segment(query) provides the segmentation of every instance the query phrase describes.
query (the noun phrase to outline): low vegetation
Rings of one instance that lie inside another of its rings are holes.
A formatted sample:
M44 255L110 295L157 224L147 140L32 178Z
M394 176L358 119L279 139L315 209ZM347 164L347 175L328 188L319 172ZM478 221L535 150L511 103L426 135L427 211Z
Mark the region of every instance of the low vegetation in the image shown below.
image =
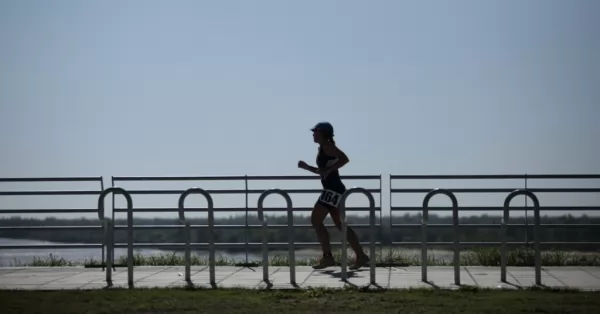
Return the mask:
M557 291L534 289L516 291L504 290L491 290L470 288L454 291L426 289L393 290L323 289L293 290L252 290L230 289L202 290L177 288L179 289L94 290L90 291L1 291L0 302L4 313L78 313L222 313L351 313L485 313L596 313L600 305L600 300L598 292Z
M547 266L600 266L600 251L593 253L578 253L559 251L546 251L541 253L542 265ZM468 266L500 266L500 250L496 248L479 248L461 253L461 265ZM377 266L416 266L421 265L420 255L410 255L398 249L382 249L381 252L377 251L376 258ZM14 261L11 266L32 266L47 267L82 266L93 267L102 265L100 260L71 261L52 254L46 257L35 257L31 263L23 263L19 261ZM184 256L180 253L168 253L152 255L145 255L137 253L134 257L134 266L169 266L184 265ZM532 248L524 247L507 251L507 266L534 266L534 252ZM287 255L270 255L269 264L273 266L289 266L289 261ZM452 262L429 254L427 264L431 266L452 266ZM228 266L243 265L240 261L217 256L216 261L216 266ZM191 259L192 265L208 265L208 258L192 254ZM314 264L316 259L299 259L294 263L299 266L306 266ZM127 265L127 256L119 256L115 261L115 265ZM251 265L261 265L262 261L252 261ZM336 259L339 263L341 252L336 252ZM353 254L348 253L349 259L354 259Z

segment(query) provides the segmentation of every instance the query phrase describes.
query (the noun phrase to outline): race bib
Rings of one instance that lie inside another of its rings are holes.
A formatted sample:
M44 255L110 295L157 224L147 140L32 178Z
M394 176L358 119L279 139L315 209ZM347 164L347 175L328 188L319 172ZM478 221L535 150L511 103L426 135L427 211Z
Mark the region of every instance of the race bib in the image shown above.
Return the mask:
M331 190L323 190L321 194L319 199L320 201L325 203L334 207L338 207L342 197L342 194L336 192Z

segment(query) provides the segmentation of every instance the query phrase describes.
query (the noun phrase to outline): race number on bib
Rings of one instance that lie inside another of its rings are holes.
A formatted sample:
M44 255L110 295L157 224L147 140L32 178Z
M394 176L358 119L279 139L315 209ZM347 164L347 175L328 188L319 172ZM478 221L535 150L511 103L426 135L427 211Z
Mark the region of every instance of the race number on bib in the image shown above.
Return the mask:
M342 194L329 190L323 190L319 199L320 201L332 206L337 207L338 207L342 197Z

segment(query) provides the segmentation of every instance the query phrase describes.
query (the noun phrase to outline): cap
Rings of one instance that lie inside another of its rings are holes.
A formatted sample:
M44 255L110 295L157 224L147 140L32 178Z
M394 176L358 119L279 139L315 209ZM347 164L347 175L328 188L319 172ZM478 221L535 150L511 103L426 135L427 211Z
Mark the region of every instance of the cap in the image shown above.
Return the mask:
M334 130L332 125L328 122L320 122L316 124L311 130L312 131L318 130L327 134L332 135L334 134Z

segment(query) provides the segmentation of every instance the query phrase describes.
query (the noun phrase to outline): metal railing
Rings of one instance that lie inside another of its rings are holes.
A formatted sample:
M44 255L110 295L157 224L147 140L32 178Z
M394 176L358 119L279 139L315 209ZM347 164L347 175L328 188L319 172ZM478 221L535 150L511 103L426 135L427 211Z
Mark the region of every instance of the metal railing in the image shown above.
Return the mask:
M100 195L104 189L104 186L102 177L49 177L41 178L31 177L29 178L0 178L0 183L56 183L61 182L65 183L84 182L98 183L100 189L94 190L77 190L73 189L43 190L0 191L0 199L4 196L61 196L86 195L91 196ZM17 249L21 250L42 249L85 249L92 248L102 250L102 260L105 257L104 243L85 243L82 244L0 244L0 250L5 249ZM98 207L90 208L40 208L14 209L0 209L0 214L66 214L98 213ZM30 225L26 226L0 226L0 231L5 230L76 230L87 231L104 229L105 225L91 226L37 226ZM99 217L102 223L104 217Z
M191 223L186 220L184 210L184 204L186 197L193 193L202 194L207 200L208 224L209 236L208 235L209 247L209 268L210 284L215 285L215 271L214 230L215 225L214 222L214 205L213 200L210 194L201 188L190 188L181 194L178 201L180 222L185 223L185 280L190 284L191 282ZM128 227L133 228L133 222L128 221Z
M210 283L215 286L215 248L262 247L263 279L269 286L268 249L273 248L288 248L290 263L290 283L296 284L294 261L296 245L316 246L320 243L295 243L294 229L313 226L294 224L293 211L311 211L312 207L294 208L290 194L320 193L321 189L248 189L248 182L254 180L315 180L319 177L307 176L239 176L235 177L112 177L113 186L104 190L101 177L57 178L0 178L0 182L63 182L84 181L100 183L100 190L0 191L0 196L65 195L98 195L98 207L93 209L0 209L0 214L59 213L97 213L101 222L101 226L46 226L0 227L0 229L51 230L104 230L103 243L43 245L0 245L0 249L79 248L101 248L103 261L106 247L106 280L111 285L115 247L127 247L128 285L133 288L134 248L181 248L185 250L185 279L190 283L191 249L207 248L209 252ZM541 246L546 245L582 245L599 246L600 242L543 242L540 237L543 228L568 227L599 228L599 224L541 224L540 211L600 210L600 206L543 206L537 193L600 193L600 188L433 188L412 188L396 189L392 187L392 180L434 179L600 179L600 175L468 175L442 176L390 175L390 232L395 228L421 228L422 239L418 242L390 242L394 246L421 246L422 280L427 282L427 251L430 246L451 246L453 250L454 282L460 286L460 250L466 247L483 246L499 246L501 251L501 280L506 282L507 246L527 245L529 241L508 242L508 228L529 226L525 224L509 224L510 211L521 210L533 210L535 281L537 285L541 285ZM375 285L375 247L382 244L374 239L378 228L381 233L381 205L376 208L373 193L379 193L381 198L381 176L346 176L342 179L380 180L380 189L351 188L341 198L342 241L331 245L342 246L342 279L347 280L347 242L343 241L347 236L346 211L369 211L369 224L362 226L369 228L370 241L366 244L370 245L370 283ZM245 180L245 190L206 190L195 187L184 190L137 190L115 186L115 182L124 181L206 181L210 180ZM136 228L149 229L184 229L183 243L135 243L135 232ZM215 243L215 231L220 228L239 228L243 229L260 228L262 232L262 243ZM507 193L502 206L459 207L459 199L455 195L461 193ZM178 207L174 208L146 208L134 206L132 195L166 194L179 195ZM180 225L134 225L134 212L178 212ZM461 224L459 218L460 211L503 211L501 224ZM499 242L460 242L460 235L465 228L499 228ZM246 194L246 206L242 208L215 208L212 194ZM246 211L246 225L214 225L214 212ZM421 206L394 206L392 198L393 193L426 193ZM393 213L399 211L422 211L422 220L420 224L393 224ZM453 242L427 242L429 228L453 228ZM272 227L285 227L288 231L288 243L268 243L266 233ZM452 210L452 224L429 224L429 211ZM287 211L287 225L269 226L263 211ZM184 208L185 198L191 194L202 194L207 200L207 208ZM346 198L354 193L362 193L368 198L369 207L346 207ZM208 225L191 225L185 214L187 212L208 212ZM263 208L264 201L270 194L280 194L284 199L287 206L279 208ZM191 231L195 228L208 228L208 243L191 243ZM430 199L439 194L444 194L451 199L451 207L429 207ZM510 207L512 200L521 194L533 202L533 207ZM127 229L127 244L114 242L114 233L116 229ZM113 195L113 212L111 217L106 216L104 199L109 194ZM115 226L115 213L127 213L127 226ZM123 194L127 202L126 208L115 208L115 194ZM261 225L248 225L248 213L256 211ZM257 207L249 207L248 194L259 194ZM376 224L376 211L380 213L380 225Z
M245 189L206 189L205 192L211 195L246 195L245 207L214 207L213 212L245 212L245 224L235 225L190 225L191 229L209 228L209 235L221 229L244 229L246 241L242 243L191 243L190 248L195 249L225 248L232 249L244 249L246 253L245 264L249 264L249 249L263 247L263 243L252 243L248 241L250 230L264 228L263 224L257 225L249 224L249 214L254 212L260 215L259 206L253 208L248 202L248 195L259 195L269 189L255 189L249 188L250 183L257 181L319 181L319 176L189 176L174 177L168 176L137 177L113 176L111 181L113 186L120 186L126 189L130 195L181 195L186 190L176 189L130 189L120 185L129 182L154 182L231 181L244 182ZM380 201L382 197L381 182L381 175L347 175L340 177L344 180L356 180L379 181L379 188L373 189L365 189L368 193L379 194ZM134 243L135 248L181 249L186 247L186 243ZM140 207L136 206L134 213L156 213L179 212L179 208L160 208ZM134 225L132 229L177 229L186 228L185 224L181 225ZM322 189L280 189L286 194L320 194ZM269 243L269 249L289 249L289 243ZM116 213L127 213L127 208L116 207L113 196L113 211L112 218L114 223ZM374 208L379 214L379 224L375 224L381 237L382 216L381 205ZM289 207L268 207L263 211L282 212L289 212ZM354 206L345 208L348 211L370 211L369 207ZM321 245L317 242L295 243L295 246L316 247ZM307 212L312 211L314 207L294 207L293 212ZM288 216L288 225L272 225L268 228L289 228L289 221L293 222L293 216ZM188 208L185 212L206 212L205 208ZM115 258L114 249L125 247L124 243L114 243L112 258ZM311 224L296 224L293 228L312 228ZM354 228L370 228L370 224L365 225L355 225ZM126 226L115 225L113 231L126 228ZM332 246L338 247L342 245L341 242L331 242ZM332 225L325 225L329 228L335 227ZM382 242L376 242L379 246ZM360 244L369 244L364 242Z
M263 204L266 197L272 194L278 194L285 198L288 216L288 236L290 271L290 283L297 287L296 280L294 242L294 234L293 207L291 198L286 191L279 189L268 189L260 194L258 201L258 218L262 224L263 280L268 286L272 286L269 277L268 242L268 225L265 217ZM190 273L191 260L190 253L192 246L190 242L190 223L186 220L184 204L186 197L193 193L202 194L207 200L207 210L209 214L209 268L210 284L214 287L216 286L215 273L215 246L213 233L215 228L214 221L214 206L212 198L209 192L200 188L191 188L180 194L178 205L180 223L184 224L186 230L184 247L185 251L185 279L188 284L192 284ZM376 284L375 254L376 244L375 238L376 228L376 209L373 195L368 189L355 187L348 190L343 194L340 202L342 217L342 256L341 260L342 270L342 280L347 282L347 250L346 246L347 226L345 211L346 198L353 193L362 193L369 199L370 255L370 284ZM133 262L134 234L133 216L134 208L130 192L120 187L111 187L102 192L98 201L99 214L104 216L104 197L112 191L113 195L117 193L124 195L127 201L128 255L128 284L130 288L134 288L133 273ZM114 247L112 231L112 225L109 221L106 225L106 242L110 251ZM111 265L110 260L107 264L106 281L111 284ZM112 258L112 252L107 259Z
M112 271L113 267L112 263L113 259L113 230L114 222L110 218L106 218L104 210L105 210L105 197L109 194L121 194L126 198L128 214L128 222L132 222L133 212L133 202L129 193L124 189L117 187L109 187L101 193L98 199L98 214L103 223L105 230L105 238L104 242L107 247L106 270L106 280L109 286L112 285ZM132 225L128 223L128 252L127 256L128 274L128 284L130 288L133 287L133 241L134 235Z
M376 243L375 238L375 202L372 194L363 188L354 187L348 190L343 194L340 203L340 212L342 227L342 238L341 277L345 282L347 279L347 233L348 224L346 218L346 208L345 204L348 197L354 193L360 193L364 195L368 198L370 211L369 214L370 236L370 284L376 284L375 277L376 277L375 268L376 263L375 252L375 247Z
M466 247L499 246L501 251L501 281L506 282L506 274L507 246L523 246L529 243L528 238L524 241L507 242L507 227L521 227L528 228L529 224L508 224L510 210L524 210L527 218L527 210L531 209L526 202L525 207L509 207L512 200L519 195L524 195L533 201L534 221L534 243L535 279L537 285L541 285L541 245L580 245L599 246L600 242L541 242L541 230L545 228L568 227L591 228L600 228L600 224L541 224L540 214L541 210L558 211L581 210L599 211L600 206L541 206L536 193L600 193L600 188L460 188L451 189L427 188L392 188L393 180L470 179L495 179L499 180L514 179L523 179L526 187L529 179L600 179L600 175L390 175L390 215L389 226L391 233L396 228L421 228L421 242L403 242L391 241L392 246L421 246L422 281L427 282L427 265L428 257L427 252L428 246L453 246L454 281L456 285L460 285L460 249ZM507 193L503 206L498 207L486 206L471 206L459 207L459 203L455 193ZM503 218L500 224L459 224L459 211L503 211ZM501 242L460 242L461 230L467 228L491 228L497 227L501 229L499 236ZM409 206L394 206L392 196L396 193L426 193L421 207ZM421 211L422 215L421 224L393 224L393 214L400 211ZM453 242L432 242L427 240L429 227L453 229ZM447 211L452 210L452 224L428 224L429 211ZM429 202L436 194L443 194L449 197L452 203L451 207L429 207Z

